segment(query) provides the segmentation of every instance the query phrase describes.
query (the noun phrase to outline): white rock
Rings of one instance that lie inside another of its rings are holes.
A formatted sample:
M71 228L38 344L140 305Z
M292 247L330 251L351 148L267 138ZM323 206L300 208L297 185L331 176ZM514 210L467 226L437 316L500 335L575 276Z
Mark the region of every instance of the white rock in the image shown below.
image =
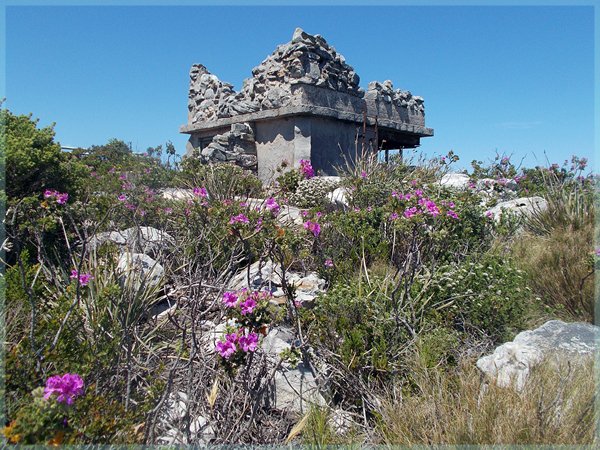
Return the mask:
M545 211L548 207L548 203L544 198L537 196L533 197L525 197L501 202L484 213L493 217L495 221L500 221L503 212L506 211L523 216L530 216L536 213Z
M344 187L339 187L327 194L327 197L331 203L342 206L347 207L350 205L348 200L350 197L349 191Z
M322 406L326 403L319 390L315 375L310 368L301 361L296 368L292 368L289 364L283 363L275 374L270 398L274 408L297 416L302 415L307 412L311 404L316 404ZM295 336L291 330L282 327L272 329L262 341L262 348L273 361L277 361L281 352L290 348Z
M164 275L164 268L156 261L147 255L140 253L132 253L126 252L121 255L118 261L117 268L122 274L125 284L130 285L136 290L140 289L142 285L153 287L160 284Z
M152 253L156 254L171 247L175 246L175 241L172 236L165 232L152 227L143 227L132 227L125 230L99 233L92 237L89 244L90 248L94 249L106 242L110 241L121 247L125 247L130 251L144 253Z
M445 187L457 189L463 189L467 188L470 180L469 176L465 174L457 173L450 173L443 175L440 181L440 185Z
M585 361L586 357L591 356L597 351L600 334L600 327L585 323L567 323L553 319L536 329L519 333L512 342L508 342L496 348L493 354L480 358L477 362L477 367L500 386L505 387L513 386L515 390L521 391L524 387L532 368L545 360L554 365L560 370L565 368L559 363L567 361L574 363Z

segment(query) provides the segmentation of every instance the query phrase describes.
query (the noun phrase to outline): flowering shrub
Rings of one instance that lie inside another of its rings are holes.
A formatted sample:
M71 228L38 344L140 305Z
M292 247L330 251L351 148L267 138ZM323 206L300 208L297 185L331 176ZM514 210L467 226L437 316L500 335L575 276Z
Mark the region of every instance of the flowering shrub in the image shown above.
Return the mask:
M46 382L46 386L44 390L44 399L48 399L52 396L56 394L56 401L60 403L65 403L68 405L72 405L75 398L83 394L84 383L80 376L76 374L67 373L61 376L58 375L50 377Z
M306 180L315 176L315 173L313 168L309 160L301 160L299 161L300 167L300 172L303 176Z

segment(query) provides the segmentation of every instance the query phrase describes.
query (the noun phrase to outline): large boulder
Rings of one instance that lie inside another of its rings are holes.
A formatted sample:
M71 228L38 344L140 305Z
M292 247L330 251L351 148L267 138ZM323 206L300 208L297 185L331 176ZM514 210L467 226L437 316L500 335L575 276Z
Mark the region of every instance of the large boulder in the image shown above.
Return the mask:
M164 275L164 268L156 261L147 255L140 253L133 253L125 252L120 257L117 264L117 268L122 274L122 281L126 286L130 286L135 290L139 290L142 286L149 287L153 287L157 286L162 282Z
M532 368L544 361L555 366L559 370L563 370L566 362L573 364L584 362L598 350L598 340L600 336L600 327L585 323L567 323L556 320L547 322L539 328L519 333L512 342L508 342L496 348L493 354L480 358L476 364L480 370L502 387L514 387L515 390L520 391L524 388Z
M308 365L302 362L293 367L288 362L283 362L275 374L269 397L271 406L277 410L296 416L301 416L307 412L311 404L323 406L327 403L322 396L314 373ZM278 363L281 352L291 349L295 339L294 333L289 329L282 327L272 329L262 341L262 348L273 362Z
M491 217L496 221L500 221L502 214L506 212L512 213L522 217L529 217L536 213L545 211L548 207L548 203L544 198L537 196L532 197L524 197L499 203L485 213L487 216Z
M152 227L141 226L143 227L132 227L125 230L99 233L92 237L89 244L90 248L95 249L106 242L112 242L124 250L155 255L159 253L175 246L175 241L172 236L165 232Z
M449 173L444 175L443 175L440 181L440 185L445 187L457 189L464 189L468 187L470 179L468 175L460 173Z

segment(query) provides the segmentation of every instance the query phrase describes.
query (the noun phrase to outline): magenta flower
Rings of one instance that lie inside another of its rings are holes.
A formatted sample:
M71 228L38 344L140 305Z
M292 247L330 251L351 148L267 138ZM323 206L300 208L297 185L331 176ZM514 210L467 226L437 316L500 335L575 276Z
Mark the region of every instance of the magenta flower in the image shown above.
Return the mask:
M421 189L417 189L416 191L415 189L415 195L420 198L421 197L423 196L423 191Z
M258 341L258 334L253 332L244 337L244 335L240 336L238 342L241 349L245 352L253 352L257 349Z
M90 274L88 273L84 273L79 276L79 281L82 286L86 286L94 277Z
M389 219L393 221L393 220L397 220L399 217L398 213L394 212L390 215L390 218Z
M163 208L165 209L163 210L165 214L171 214L173 211L173 209L169 207L165 207L167 208Z
M206 191L205 187L195 187L193 190L193 192L194 196L199 197L207 198L208 196L207 189Z
M305 210L301 211L301 215L304 217L307 217L309 214L309 212Z
M409 219L419 213L418 209L415 207L410 207L412 208L408 208L403 212L404 217Z
M452 210L448 210L447 213L448 216L454 219L459 219L458 215Z
M58 394L56 399L58 403L65 403L68 405L72 405L75 398L83 394L84 383L80 375L67 373L62 376L58 375L48 378L46 382L46 386L44 390L44 400L49 398L54 394Z
M121 174L119 177L120 180L125 180L127 179L127 175L125 174Z
M121 194L118 196L118 200L122 202L125 202L127 200L127 196L125 194Z
M440 214L439 208L437 206L432 200L424 198L419 199L419 205L424 206L425 206L426 209L428 213L435 217Z
M301 160L299 161L300 167L300 171L306 179L312 178L315 175L314 170L309 160Z
M44 193L44 198L49 198L54 197L59 193L55 190L45 190Z
M72 269L71 272L70 278L73 279L77 279L79 276L78 271L76 269Z
M278 215L280 211L280 207L278 203L276 202L274 198L270 197L266 202L265 205L266 209L268 209L274 216Z
M489 219L493 218L494 214L490 211L488 211L485 213L486 217L491 218Z
M240 214L236 216L232 216L230 219L229 224L242 223L249 223L249 220L247 216L246 216L242 213L240 213Z
M361 175L360 173L361 178L366 179L367 177L367 173L365 171L361 171Z
M251 314L256 307L257 303L253 296L248 298L245 301L240 304L241 310L241 314L244 315Z
M223 295L223 302L227 307L231 308L236 306L238 298L237 294L234 292L225 292Z
M600 247L595 250L595 254L596 256L600 256Z
M67 193L59 193L56 195L56 199L57 203L62 205L67 203L69 196L69 194Z
M229 359L236 351L236 347L235 343L229 340L224 341L218 341L215 346L216 351L225 359Z
M318 237L321 231L321 228L319 224L315 222L309 221L308 221L303 224L304 228L310 232L316 237Z
M326 259L324 263L325 267L326 267L330 268L334 266L333 261L330 259Z

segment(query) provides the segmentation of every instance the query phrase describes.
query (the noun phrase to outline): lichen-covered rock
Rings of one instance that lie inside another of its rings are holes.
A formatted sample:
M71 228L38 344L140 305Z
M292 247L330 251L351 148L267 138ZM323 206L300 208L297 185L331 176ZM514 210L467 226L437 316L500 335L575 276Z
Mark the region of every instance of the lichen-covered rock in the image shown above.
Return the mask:
M298 185L294 194L290 195L289 201L291 202L305 208L318 206L322 205L326 202L328 198L327 194L335 189L339 183L329 177L312 177L312 178L301 180Z
M566 365L564 363L568 361L572 364L579 363L592 356L598 349L598 340L600 336L600 327L585 323L567 323L553 319L536 329L519 333L512 342L508 342L496 348L493 354L480 358L477 362L477 367L500 386L505 387L513 387L520 392L524 387L532 368L543 361L553 364L559 370L564 370Z

